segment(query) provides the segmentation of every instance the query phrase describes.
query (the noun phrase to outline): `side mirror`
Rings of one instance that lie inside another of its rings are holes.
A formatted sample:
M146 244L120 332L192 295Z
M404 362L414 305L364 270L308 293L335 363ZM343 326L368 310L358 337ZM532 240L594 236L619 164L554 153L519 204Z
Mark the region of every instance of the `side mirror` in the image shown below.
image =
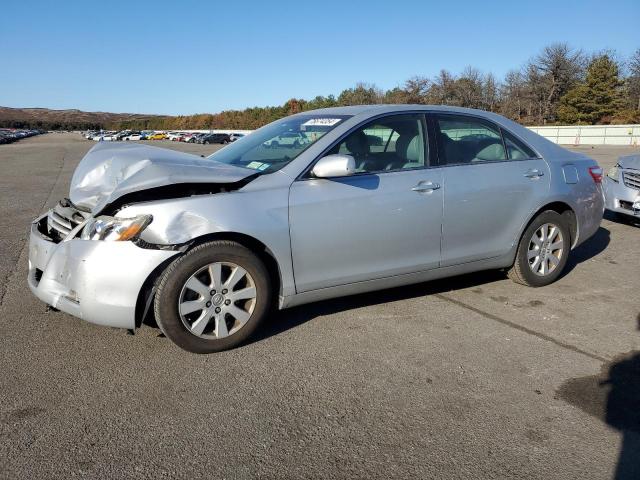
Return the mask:
M356 169L354 158L350 155L340 154L333 154L321 158L315 165L312 170L313 175L318 178L341 177L354 174Z

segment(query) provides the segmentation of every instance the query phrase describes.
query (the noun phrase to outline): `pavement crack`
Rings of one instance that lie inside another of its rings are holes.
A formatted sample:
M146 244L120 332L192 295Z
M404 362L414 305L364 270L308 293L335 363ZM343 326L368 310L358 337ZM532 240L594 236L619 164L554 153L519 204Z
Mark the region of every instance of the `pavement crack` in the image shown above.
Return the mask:
M465 303L442 294L434 294L434 296L445 301L449 302L478 314L484 317L498 322L543 340L554 344L562 348L588 357L601 362L608 362L610 359L592 353L575 346L561 341L557 339L518 324L472 306Z

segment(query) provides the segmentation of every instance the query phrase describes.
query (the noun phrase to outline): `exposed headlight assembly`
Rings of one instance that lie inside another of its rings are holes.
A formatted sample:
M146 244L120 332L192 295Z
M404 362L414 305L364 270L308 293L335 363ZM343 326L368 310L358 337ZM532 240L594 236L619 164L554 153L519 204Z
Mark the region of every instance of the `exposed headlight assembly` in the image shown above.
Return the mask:
M125 241L135 239L151 222L153 218L151 215L139 215L132 218L121 218L106 216L100 216L91 220L84 226L81 235L81 239L87 240Z
M607 176L611 179L617 182L618 182L619 176L619 170L620 166L617 164L614 166L608 171Z

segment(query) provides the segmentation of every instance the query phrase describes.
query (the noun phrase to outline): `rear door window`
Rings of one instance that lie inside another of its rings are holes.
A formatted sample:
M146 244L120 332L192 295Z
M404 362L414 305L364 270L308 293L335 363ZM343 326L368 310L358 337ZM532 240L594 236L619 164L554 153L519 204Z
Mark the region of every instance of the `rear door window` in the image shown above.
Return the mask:
M500 129L492 123L479 118L463 115L456 115L436 114L438 153L441 164L451 165L473 163L503 161L508 159L504 146Z
M528 146L507 131L502 130L502 132L507 150L508 155L510 160L515 160L532 158L536 158L538 156Z

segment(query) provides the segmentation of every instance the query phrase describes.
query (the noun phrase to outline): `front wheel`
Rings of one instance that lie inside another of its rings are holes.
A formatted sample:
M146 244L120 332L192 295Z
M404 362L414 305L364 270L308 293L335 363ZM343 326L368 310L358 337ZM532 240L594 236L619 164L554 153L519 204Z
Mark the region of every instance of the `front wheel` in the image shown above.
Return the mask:
M154 307L156 320L164 334L181 348L194 353L210 353L224 350L237 346L248 338L262 322L268 313L272 297L270 277L262 261L251 251L238 243L227 241L213 241L195 247L170 265L161 279L155 298Z
M519 243L515 261L508 273L509 277L517 283L533 287L541 287L554 282L561 274L567 262L571 246L571 241L569 229L566 218L562 215L554 211L549 210L540 214L533 220L525 231Z

